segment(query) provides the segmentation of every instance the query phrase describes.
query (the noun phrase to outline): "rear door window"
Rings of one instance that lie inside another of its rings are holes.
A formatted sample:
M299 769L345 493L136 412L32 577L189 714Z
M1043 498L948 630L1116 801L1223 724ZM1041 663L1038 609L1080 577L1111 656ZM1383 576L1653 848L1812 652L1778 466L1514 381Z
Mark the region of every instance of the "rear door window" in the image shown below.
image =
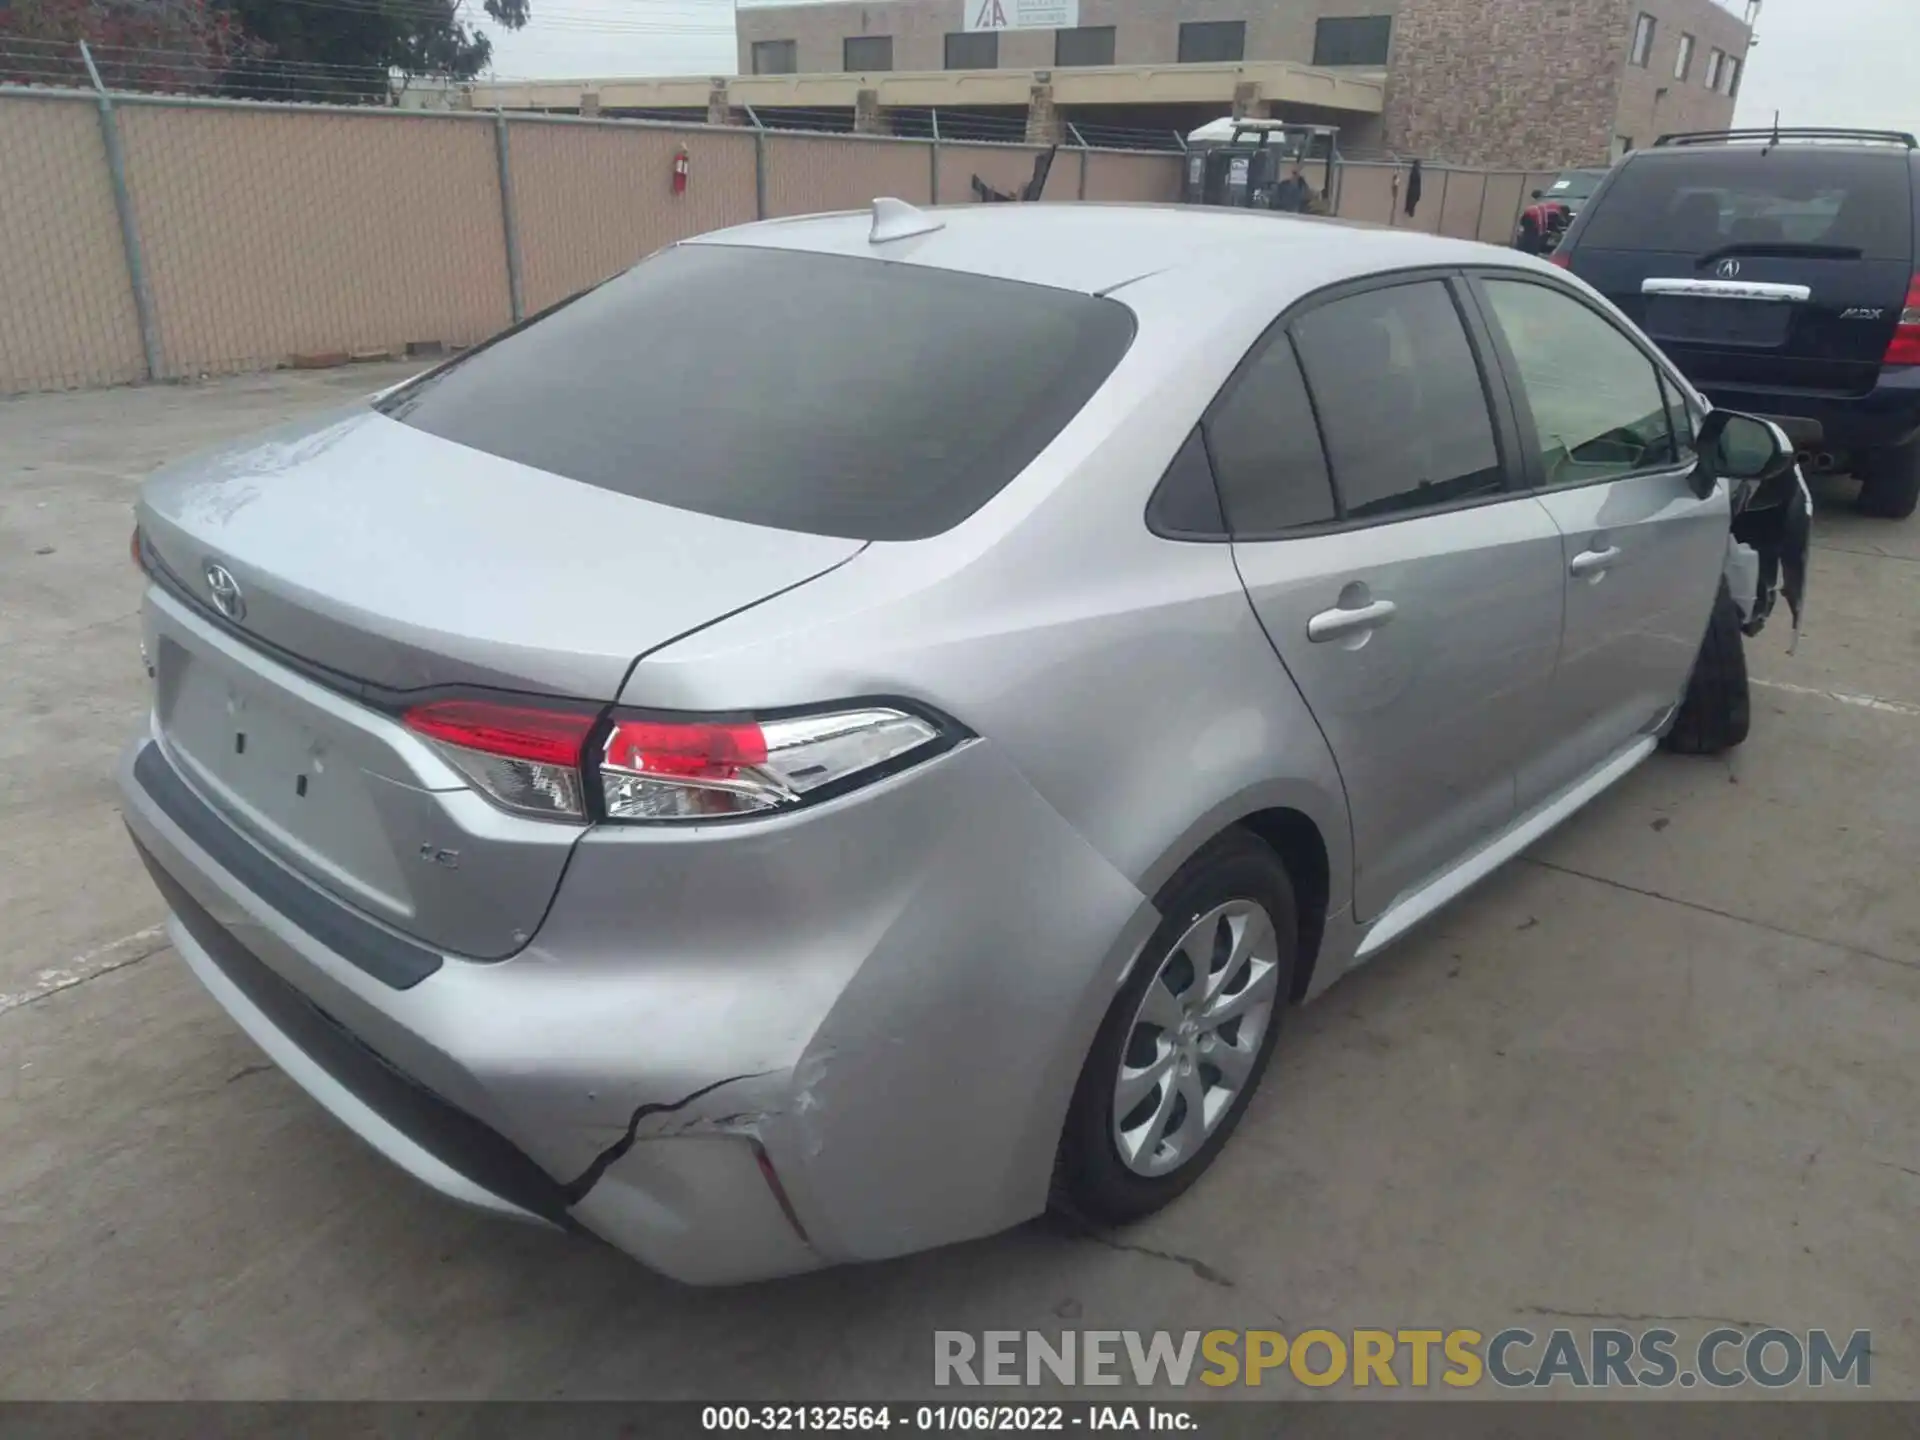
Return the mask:
M1206 434L1225 517L1236 536L1258 536L1332 520L1336 511L1320 437L1293 346L1285 333L1274 333L1241 372L1206 423Z
M1325 441L1327 457L1345 518L1374 518L1452 504L1500 492L1505 484L1487 400L1472 348L1446 283L1435 279L1366 291L1317 306L1294 322L1293 333Z
M382 402L386 414L448 440L595 486L700 513L793 531L869 540L915 540L949 530L987 502L1038 455L1102 385L1132 341L1133 314L1117 302L1049 287L855 257L708 244L675 246Z
M1678 251L1702 255L1732 247L1814 247L1810 254L1834 253L1837 258L1910 259L1913 245L1913 208L1906 152L1843 152L1829 147L1785 145L1769 149L1745 146L1712 151L1681 148L1644 154L1627 165L1589 215L1579 244L1598 249Z

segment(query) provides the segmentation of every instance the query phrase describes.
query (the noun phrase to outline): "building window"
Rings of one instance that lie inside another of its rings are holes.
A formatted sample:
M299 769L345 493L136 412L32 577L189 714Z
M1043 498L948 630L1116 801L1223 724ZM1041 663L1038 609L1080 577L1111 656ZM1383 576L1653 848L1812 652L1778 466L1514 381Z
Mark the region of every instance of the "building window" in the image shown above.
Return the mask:
M1109 66L1115 63L1115 27L1111 26L1064 28L1056 31L1055 63L1056 67Z
M1630 57L1632 65L1642 68L1648 68L1657 25L1655 17L1642 11L1636 18Z
M1387 15L1319 19L1316 24L1313 64L1317 66L1385 66L1388 62L1392 17Z
M846 37L843 43L843 70L852 73L863 73L877 71L890 71L893 67L891 36Z
M753 41L751 48L751 72L758 75L791 74L797 73L797 41L790 39L765 41Z
M1244 59L1245 21L1204 21L1183 23L1179 26L1178 59L1179 63L1211 63L1236 62Z
M1724 92L1730 97L1737 97L1742 68L1742 61L1733 57L1728 57L1723 66Z
M1694 35L1683 33L1680 37L1678 53L1674 73L1675 78L1683 81L1689 79L1696 41Z
M1728 58L1724 52L1716 48L1710 51L1705 71L1705 84L1707 89L1714 90L1719 89L1723 68Z
M948 33L945 38L945 69L952 70L995 69L998 63L998 33L989 31Z

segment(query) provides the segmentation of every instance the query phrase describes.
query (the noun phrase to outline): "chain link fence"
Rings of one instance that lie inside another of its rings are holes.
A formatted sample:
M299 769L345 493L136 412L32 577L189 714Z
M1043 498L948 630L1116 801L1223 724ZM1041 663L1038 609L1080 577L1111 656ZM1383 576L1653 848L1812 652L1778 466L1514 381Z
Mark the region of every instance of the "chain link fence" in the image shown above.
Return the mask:
M0 85L0 393L194 377L296 364L317 365L471 345L687 236L760 218L864 207L877 195L948 205L1023 189L1043 146L943 136L919 138L623 119L264 102L115 91ZM1420 205L1405 213L1406 165L1347 161L1328 181L1332 208L1342 217L1506 244L1529 193L1550 177L1425 167ZM1185 159L1178 153L1068 144L1055 151L1044 200L1170 202L1179 199Z
M923 203L971 200L974 175L999 191L1017 191L1030 178L1037 147L611 119L261 102L36 86L0 86L0 393L188 377L470 345L686 236L764 217L863 207L880 194ZM1179 180L1177 156L1063 149L1055 158L1047 199L1175 199ZM685 153L686 184L675 188L676 161Z

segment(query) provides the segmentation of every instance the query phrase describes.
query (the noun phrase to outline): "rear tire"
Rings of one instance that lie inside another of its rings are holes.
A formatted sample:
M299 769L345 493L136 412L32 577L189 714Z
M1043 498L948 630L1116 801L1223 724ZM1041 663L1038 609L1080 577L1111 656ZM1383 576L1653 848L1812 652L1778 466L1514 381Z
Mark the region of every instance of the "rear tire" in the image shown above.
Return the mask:
M1295 895L1288 873L1270 847L1237 827L1226 831L1187 862L1155 897L1163 919L1116 996L1083 1066L1063 1130L1056 1165L1053 1206L1083 1221L1119 1225L1144 1217L1169 1203L1201 1177L1230 1138L1262 1078L1292 996L1299 934ZM1132 1081L1163 1059L1190 1065L1157 1082ZM1218 957L1210 963L1216 984L1187 960L1197 948ZM1136 1087L1141 1095L1124 1115L1116 1115L1121 1084ZM1229 1004L1239 1015L1208 1030L1207 1010ZM1181 1052L1188 1021L1196 1020L1202 1033L1191 1052ZM1264 936L1260 920L1271 922L1271 939L1240 941L1241 934ZM1226 1095L1230 1074L1245 1067L1236 1092ZM1235 920L1251 920L1252 931L1235 930ZM1123 1134L1133 1151L1131 1160L1122 1153ZM1202 1096L1197 1112L1185 1096ZM1204 924L1218 912L1217 932ZM1198 997L1210 989L1211 1005Z
M1901 446L1870 452L1861 468L1862 484L1855 506L1861 514L1882 519L1904 519L1913 515L1920 500L1920 438Z
M1666 749L1679 754L1715 755L1742 744L1749 734L1751 714L1750 692L1739 609L1723 580L1720 585L1707 629L1677 717L1661 742Z

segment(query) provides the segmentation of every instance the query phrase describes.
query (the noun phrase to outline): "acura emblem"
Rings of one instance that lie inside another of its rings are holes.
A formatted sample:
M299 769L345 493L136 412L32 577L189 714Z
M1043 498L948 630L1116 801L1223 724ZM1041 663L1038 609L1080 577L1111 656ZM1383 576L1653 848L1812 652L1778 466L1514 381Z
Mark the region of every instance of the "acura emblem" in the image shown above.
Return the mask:
M1727 259L1720 262L1716 270L1717 275L1723 279L1735 279L1740 273L1742 264L1736 259Z
M225 567L215 562L209 561L204 564L203 573L212 603L217 611L227 619L238 622L244 618L246 611L245 600L237 581Z

